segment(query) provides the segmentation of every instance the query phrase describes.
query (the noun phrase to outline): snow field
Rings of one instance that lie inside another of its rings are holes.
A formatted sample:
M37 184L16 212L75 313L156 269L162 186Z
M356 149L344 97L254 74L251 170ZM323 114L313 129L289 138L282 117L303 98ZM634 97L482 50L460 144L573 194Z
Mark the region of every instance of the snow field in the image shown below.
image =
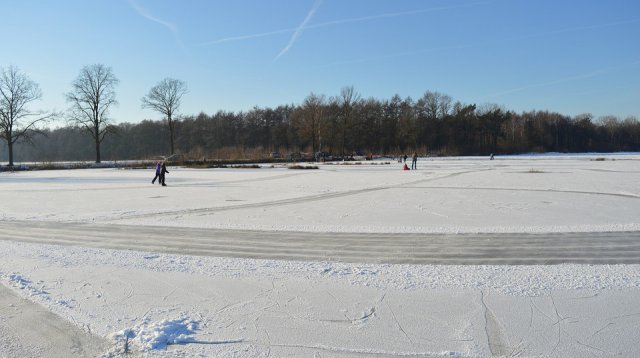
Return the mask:
M636 308L640 300L640 265L554 265L550 266L406 265L264 260L196 256L25 243L18 240L0 241L0 282L92 334L108 339L113 347L103 356L116 357L130 351L147 357L283 357L442 356L465 357L517 356L526 357L640 356L636 333L640 320ZM454 158L420 160L417 171L402 172L399 164L321 165L319 170L298 171L281 168L195 170L170 167L166 188L151 185L152 171L108 169L9 173L0 174L1 221L25 220L24 236L43 234L28 221L165 227L226 228L278 231L424 233L507 232L560 232L635 231L640 225L640 155L606 156L604 161L592 160L599 156L561 157Z

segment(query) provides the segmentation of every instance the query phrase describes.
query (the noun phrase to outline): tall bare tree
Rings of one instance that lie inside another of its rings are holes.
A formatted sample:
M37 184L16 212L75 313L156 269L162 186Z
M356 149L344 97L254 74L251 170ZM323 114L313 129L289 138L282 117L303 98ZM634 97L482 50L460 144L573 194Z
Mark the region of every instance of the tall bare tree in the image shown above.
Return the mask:
M353 107L355 103L360 99L360 95L355 90L353 86L350 86L342 88L341 92L342 130L341 153L344 157L345 153L345 146L348 129L353 111Z
M303 111L304 121L303 136L310 138L314 156L317 151L322 149L322 141L321 130L324 108L326 104L326 100L324 95L319 95L312 93L304 100Z
M101 64L95 64L82 68L78 77L72 82L72 90L66 94L67 102L71 103L71 107L69 111L69 120L71 123L87 130L95 141L96 151L96 163L101 163L100 150L100 145L108 133L112 132L115 128L110 123L108 115L108 111L111 106L117 104L116 98L115 87L119 81L112 72L111 68Z
M170 146L171 154L174 155L174 129L175 121L173 120L173 116L178 110L181 103L182 96L188 92L186 82L177 79L165 78L150 90L148 94L142 98L142 108L149 108L161 113L165 116L167 125L170 133Z
M26 107L32 102L41 99L42 95L38 85L30 79L16 67L10 66L9 68L1 70L0 77L0 138L6 140L8 146L9 166L14 166L13 153L13 146L20 138L29 139L30 134L35 132L36 124L52 118L53 114L47 114L42 111L31 111Z

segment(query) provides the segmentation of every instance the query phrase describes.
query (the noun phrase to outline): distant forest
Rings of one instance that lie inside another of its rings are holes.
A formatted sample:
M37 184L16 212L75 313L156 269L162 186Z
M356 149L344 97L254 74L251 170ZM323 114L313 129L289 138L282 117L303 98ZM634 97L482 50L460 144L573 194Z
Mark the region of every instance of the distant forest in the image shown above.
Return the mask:
M447 95L429 91L416 101L396 95L387 100L363 99L349 87L342 90L341 96L327 98L322 95L311 94L300 105L285 105L274 108L256 108L238 113L222 111L212 114L201 113L194 116L183 116L174 121L175 153L181 154L183 159L258 159L279 151L284 158L289 153L303 152L310 156L319 151L330 153L335 156L350 155L354 152L381 155L398 155L415 151L420 155L470 155L507 154L537 152L607 152L640 150L640 123L636 117L620 118L610 116L594 119L589 113L573 117L546 111L514 112L495 105L476 106L455 102ZM123 123L113 126L114 130L102 142L102 159L107 160L150 159L170 154L170 137L166 121L144 120L138 123ZM16 162L89 161L95 159L95 142L80 128L69 125L54 129L43 129L41 135L32 136L29 143L17 142L14 153ZM0 162L8 159L6 144L3 140L0 147Z

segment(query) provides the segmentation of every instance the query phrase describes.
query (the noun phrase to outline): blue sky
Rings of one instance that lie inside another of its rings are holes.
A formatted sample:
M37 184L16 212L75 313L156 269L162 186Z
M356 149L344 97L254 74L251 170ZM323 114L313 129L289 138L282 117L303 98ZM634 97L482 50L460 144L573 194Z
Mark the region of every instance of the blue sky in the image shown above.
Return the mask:
M163 78L172 77L186 81L190 92L184 97L180 113L188 115L202 111L211 114L221 110L236 111L287 104L298 104L312 92L329 96L338 95L342 87L352 86L365 98L390 99L394 94L417 99L427 90L442 92L464 103L494 103L519 112L527 110L550 110L573 116L588 112L597 117L607 115L640 117L640 0L244 0L0 0L2 44L0 67L17 66L42 87L43 99L32 108L66 110L64 95L83 66L98 63L110 66L120 82L116 89L119 105L110 111L115 123L161 118L159 114L140 108L140 99Z

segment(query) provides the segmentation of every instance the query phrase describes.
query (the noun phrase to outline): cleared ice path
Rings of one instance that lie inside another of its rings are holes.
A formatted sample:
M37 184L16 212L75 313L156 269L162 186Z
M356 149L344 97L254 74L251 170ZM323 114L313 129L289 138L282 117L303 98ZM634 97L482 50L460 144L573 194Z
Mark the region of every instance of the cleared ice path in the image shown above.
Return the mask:
M0 284L0 357L21 357L25 358L38 357L95 357L108 350L111 346L111 342L83 331L74 325L37 304L19 297L11 290Z
M189 228L78 224L70 223L2 221L0 225L0 240L6 240L45 244L69 245L100 248L125 249L177 254L247 258L349 262L360 263L447 264L466 265L531 265L568 263L591 264L640 264L640 232L543 233L471 234L390 234L344 233L277 232Z

